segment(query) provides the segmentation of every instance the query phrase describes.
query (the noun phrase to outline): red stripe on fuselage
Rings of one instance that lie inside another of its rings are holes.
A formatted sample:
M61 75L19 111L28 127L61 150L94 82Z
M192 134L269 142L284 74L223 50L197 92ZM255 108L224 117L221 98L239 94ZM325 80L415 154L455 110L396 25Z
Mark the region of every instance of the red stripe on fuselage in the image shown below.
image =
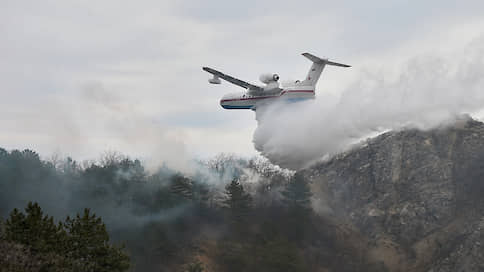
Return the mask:
M312 90L285 90L287 91L282 91L279 95L269 96L260 96L245 98L227 99L219 101L222 102L220 103L235 101L236 101L255 100L260 99L274 98L279 97L285 94L286 93L314 93L314 91Z

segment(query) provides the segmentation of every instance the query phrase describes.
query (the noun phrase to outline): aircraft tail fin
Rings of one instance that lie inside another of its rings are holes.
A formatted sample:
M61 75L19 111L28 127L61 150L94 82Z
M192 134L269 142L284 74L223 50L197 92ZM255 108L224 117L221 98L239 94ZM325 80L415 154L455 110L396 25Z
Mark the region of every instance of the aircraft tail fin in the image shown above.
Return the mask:
M309 53L303 53L302 55L312 61L313 63L310 69L306 78L303 82L303 83L308 85L315 86L325 66L325 65L329 65L341 67L352 67L349 65L330 61L327 59L322 59Z

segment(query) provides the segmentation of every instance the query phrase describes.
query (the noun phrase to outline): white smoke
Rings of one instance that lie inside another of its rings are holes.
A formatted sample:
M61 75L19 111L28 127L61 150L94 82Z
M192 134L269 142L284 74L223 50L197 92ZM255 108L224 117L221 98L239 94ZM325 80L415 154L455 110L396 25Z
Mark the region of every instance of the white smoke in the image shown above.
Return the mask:
M257 110L258 127L255 132L253 140L255 148L274 163L283 167L294 169L305 167L323 158L345 150L352 144L370 135L390 129L399 129L403 127L431 128L450 120L460 114L476 112L484 108L484 39L480 39L467 46L464 51L445 56L420 56L409 59L395 78L390 80L388 75L368 72L364 73L337 97L323 93L318 93L316 100L292 104L276 103Z
M145 113L141 108L131 101L124 99L118 95L112 90L106 89L101 82L91 82L83 87L82 92L82 98L78 106L86 113L84 117L84 122L89 122L83 127L90 128L89 137L86 137L92 141L105 142L105 147L114 150L121 150L135 157L143 159L146 166L150 171L155 171L163 164L168 167L185 172L191 171L190 160L186 150L183 133L175 128L166 126L155 120ZM91 143L91 146L98 146L97 143Z

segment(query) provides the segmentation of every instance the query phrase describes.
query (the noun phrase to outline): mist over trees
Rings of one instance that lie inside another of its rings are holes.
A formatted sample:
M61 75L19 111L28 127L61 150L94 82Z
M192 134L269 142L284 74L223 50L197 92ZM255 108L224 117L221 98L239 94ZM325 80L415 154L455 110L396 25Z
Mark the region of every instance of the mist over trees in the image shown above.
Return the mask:
M336 242L334 230L330 230L327 220L312 210L310 186L302 175L283 170L262 159L247 160L228 155L221 155L211 160L198 162L193 172L187 175L163 167L154 173L147 172L140 161L113 154L103 157L99 162L79 163L69 158L62 160L43 161L36 152L28 150L21 151L0 149L0 210L5 232L2 241L19 243L34 252L53 252L58 255L67 254L71 260L85 259L86 250L96 250L97 254L114 262L105 270L95 267L93 271L123 271L129 264L124 252L129 256L131 267L134 271L307 271L323 267L338 267L338 271L351 271L356 267L369 265L360 257L357 263L345 260L358 253L358 249ZM35 217L36 232L18 235L25 227L24 222L31 222ZM334 258L333 250L343 250L347 253ZM125 249L108 244L111 240L116 244L126 244ZM44 212L58 220L66 219L58 224ZM26 215L18 211L27 206ZM91 264L96 265L99 260L92 260ZM89 232L88 236L76 235Z

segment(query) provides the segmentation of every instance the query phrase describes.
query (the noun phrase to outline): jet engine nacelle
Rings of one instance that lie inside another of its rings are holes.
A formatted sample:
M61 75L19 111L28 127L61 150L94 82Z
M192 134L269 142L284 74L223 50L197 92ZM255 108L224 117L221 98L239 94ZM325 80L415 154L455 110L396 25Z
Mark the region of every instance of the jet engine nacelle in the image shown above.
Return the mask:
M269 73L267 74L262 74L259 79L260 79L260 81L266 84L268 84L272 82L277 82L279 79L279 75L275 74L271 74Z

